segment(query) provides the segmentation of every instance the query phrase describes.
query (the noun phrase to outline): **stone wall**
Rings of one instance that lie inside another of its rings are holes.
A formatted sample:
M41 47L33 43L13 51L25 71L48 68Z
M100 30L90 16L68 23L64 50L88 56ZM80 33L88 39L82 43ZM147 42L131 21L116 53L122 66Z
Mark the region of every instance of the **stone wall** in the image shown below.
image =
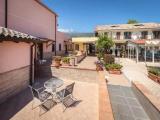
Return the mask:
M0 103L1 103L7 99L8 98L14 95L24 89L29 85L29 75L30 67L28 66L25 67L13 70L8 72L2 73L0 73Z

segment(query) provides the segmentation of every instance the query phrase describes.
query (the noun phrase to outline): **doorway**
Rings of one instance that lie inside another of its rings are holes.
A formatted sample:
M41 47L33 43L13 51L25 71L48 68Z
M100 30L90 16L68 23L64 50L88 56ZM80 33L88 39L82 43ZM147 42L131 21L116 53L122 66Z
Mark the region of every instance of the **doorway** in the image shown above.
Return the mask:
M93 56L95 56L95 44L91 43L89 43L88 55Z

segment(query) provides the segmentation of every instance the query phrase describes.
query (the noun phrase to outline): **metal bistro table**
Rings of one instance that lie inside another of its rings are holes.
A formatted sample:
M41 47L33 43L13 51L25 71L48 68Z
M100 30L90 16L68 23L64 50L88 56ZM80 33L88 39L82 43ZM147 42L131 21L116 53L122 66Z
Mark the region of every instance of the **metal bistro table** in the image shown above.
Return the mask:
M61 87L64 83L63 80L57 78L53 78L49 80L44 83L44 87L47 89L45 90L49 92L53 93L51 92L55 92L57 91L52 91L53 86L55 86L57 88Z

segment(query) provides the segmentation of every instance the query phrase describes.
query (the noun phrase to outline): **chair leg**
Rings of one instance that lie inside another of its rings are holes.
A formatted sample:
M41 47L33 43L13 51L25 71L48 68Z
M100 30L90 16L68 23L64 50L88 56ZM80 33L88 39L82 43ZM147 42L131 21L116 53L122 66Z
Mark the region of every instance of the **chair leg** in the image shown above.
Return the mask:
M32 110L35 108L33 107L34 105L34 99L33 97L32 106Z

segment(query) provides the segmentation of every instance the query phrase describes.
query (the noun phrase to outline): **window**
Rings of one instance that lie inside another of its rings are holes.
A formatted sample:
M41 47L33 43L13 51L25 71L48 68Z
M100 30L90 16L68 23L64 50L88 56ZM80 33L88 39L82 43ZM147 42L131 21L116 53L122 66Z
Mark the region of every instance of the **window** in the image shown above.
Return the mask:
M61 44L59 44L59 51L61 51Z
M79 51L79 45L77 44L75 44L75 50Z
M130 32L124 32L124 38L127 39L131 39L131 37L132 33Z
M160 31L153 31L153 38L156 39L160 39Z
M116 39L119 40L120 40L120 36L121 34L122 33L118 32L116 34Z
M55 44L52 44L52 52L56 51L55 50Z
M142 31L141 34L141 39L147 39L148 31Z

